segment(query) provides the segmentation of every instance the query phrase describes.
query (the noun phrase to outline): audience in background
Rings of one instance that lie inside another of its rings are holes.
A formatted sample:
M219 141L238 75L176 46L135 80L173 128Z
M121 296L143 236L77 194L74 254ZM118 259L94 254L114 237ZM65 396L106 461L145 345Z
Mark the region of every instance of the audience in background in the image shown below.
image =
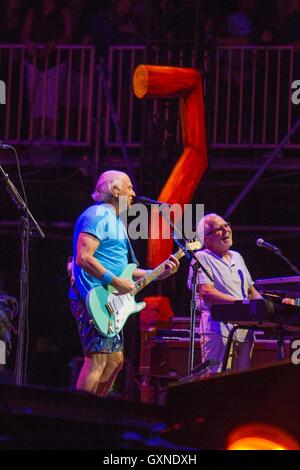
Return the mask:
M70 9L72 14L73 28L73 42L80 44L91 44L92 42L91 27L92 21L95 11L89 0L68 0L68 6Z
M285 19L278 33L279 44L294 45L295 49L300 50L300 0L291 0L290 4L287 4L289 13Z
M131 44L140 43L140 39L137 21L133 14L133 10L135 5L135 0L112 0L111 5L107 13L101 11L97 13L92 25L92 33L96 47L98 57L102 57L107 58L108 51L110 45L123 44Z
M29 102L29 110L33 117L33 137L39 137L40 135L55 136L55 129L56 107L61 100L61 95L63 90L66 70L62 55L58 63L55 49L56 45L72 43L73 37L73 31L72 16L69 9L61 7L61 3L56 0L39 0L35 7L31 8L27 13L22 33L22 39L26 46L27 50L27 79Z
M0 4L0 43L18 43L21 39L23 29L28 29L28 23L33 11L38 11L42 4L55 5L54 9L59 11L65 22L65 34L70 23L74 24L73 34L68 34L68 40L82 44L95 43L100 56L105 56L110 45L140 43L147 39L147 30L151 39L157 41L194 40L198 34L202 43L202 37L209 30L209 37L214 36L218 45L240 45L253 43L272 44L298 44L300 34L299 29L300 0L229 0L225 2L221 0L198 2L194 0L181 1L177 0L115 0L106 1L88 0L66 0L62 1L50 0L3 0ZM42 41L46 34L42 17L41 22L34 32L36 36L36 42ZM54 28L56 33L61 27L57 24ZM60 39L65 40L64 33ZM37 19L37 13L33 18Z
M254 0L240 0L236 2L228 2L228 7L227 11L221 20L217 33L217 45L224 46L231 46L248 45L254 42L255 26L253 18L255 14L255 4Z
M20 36L24 21L27 9L25 0L7 0L5 1L1 1L0 6L0 43L16 43L20 42Z
M108 58L109 46L114 45L146 44L149 39L155 47L149 48L148 61L155 60L154 56L158 51L160 63L187 66L191 66L191 55L195 53L193 65L200 69L203 76L215 72L215 46L288 45L300 50L300 0L215 0L211 1L185 0L105 0L0 0L0 43L18 43L21 39L26 46L27 92L28 99L24 106L27 110L27 118L25 126L29 125L31 138L42 136L57 137L58 113L66 105L67 97L62 95L66 79L66 52L57 53L56 45L70 43L96 46L96 60ZM255 60L258 78L260 71L259 55L246 49L242 58L241 50L233 50L230 61L228 51L222 50L221 55L221 77L224 89L232 82L231 104L233 108L239 100L243 83L242 103L244 119L241 139L249 134L250 84ZM87 87L86 79L87 75L85 57L80 53L76 54L73 49L68 101L73 111L71 119L76 120L78 103L78 90ZM19 80L20 51L1 50L1 79L8 81L9 65L12 61L12 108L17 107L19 98L15 80ZM176 53L176 41L181 47L185 40L190 54L183 53L180 60ZM81 99L82 109L87 109L87 93ZM123 78L122 85L126 90L132 81ZM166 52L174 48L174 62ZM123 69L131 68L124 58ZM129 105L124 99L122 105Z

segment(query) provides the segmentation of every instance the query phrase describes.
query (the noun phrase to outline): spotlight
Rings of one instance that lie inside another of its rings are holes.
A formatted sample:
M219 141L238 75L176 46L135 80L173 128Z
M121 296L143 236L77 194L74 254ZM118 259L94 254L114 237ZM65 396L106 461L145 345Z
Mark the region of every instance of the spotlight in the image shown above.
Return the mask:
M231 432L227 440L226 450L300 450L300 446L296 439L295 439L283 429L264 423L250 423L245 425L240 426Z

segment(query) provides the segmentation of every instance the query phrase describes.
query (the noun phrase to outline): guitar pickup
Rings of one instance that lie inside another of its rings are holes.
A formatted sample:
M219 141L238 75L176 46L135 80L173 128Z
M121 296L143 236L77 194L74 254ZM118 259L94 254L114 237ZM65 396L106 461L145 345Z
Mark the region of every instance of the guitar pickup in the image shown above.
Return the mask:
M106 308L109 314L112 315L114 314L114 310L111 304L109 303L105 305Z
M108 328L107 332L108 334L112 334L113 332L113 327L112 322L110 319L108 323Z

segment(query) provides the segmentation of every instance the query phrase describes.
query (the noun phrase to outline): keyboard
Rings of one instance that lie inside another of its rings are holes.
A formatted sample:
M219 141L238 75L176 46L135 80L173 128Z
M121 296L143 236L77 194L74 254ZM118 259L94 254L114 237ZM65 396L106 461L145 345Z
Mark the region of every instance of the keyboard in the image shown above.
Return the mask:
M212 320L227 323L227 322L241 325L242 326L257 326L274 328L281 327L289 331L300 331L300 307L298 306L273 302L265 299L257 299L259 300L241 301L237 301L232 304L218 304L212 306Z
M282 296L287 296L295 298L300 297L300 276L291 276L287 277L282 277L274 278L260 279L255 281L255 287L261 292L267 293L268 292Z

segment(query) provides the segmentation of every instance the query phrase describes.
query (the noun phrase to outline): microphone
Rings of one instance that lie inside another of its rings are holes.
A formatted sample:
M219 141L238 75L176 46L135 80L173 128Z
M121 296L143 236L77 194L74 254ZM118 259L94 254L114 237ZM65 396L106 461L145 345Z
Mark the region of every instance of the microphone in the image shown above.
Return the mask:
M144 203L145 205L149 204L164 205L171 206L171 204L148 198L149 197L141 196L137 196L136 198L138 202Z
M256 244L259 247L263 247L271 251L272 251L277 254L281 254L281 250L277 247L269 243L264 241L264 240L260 238L261 239L257 239Z

